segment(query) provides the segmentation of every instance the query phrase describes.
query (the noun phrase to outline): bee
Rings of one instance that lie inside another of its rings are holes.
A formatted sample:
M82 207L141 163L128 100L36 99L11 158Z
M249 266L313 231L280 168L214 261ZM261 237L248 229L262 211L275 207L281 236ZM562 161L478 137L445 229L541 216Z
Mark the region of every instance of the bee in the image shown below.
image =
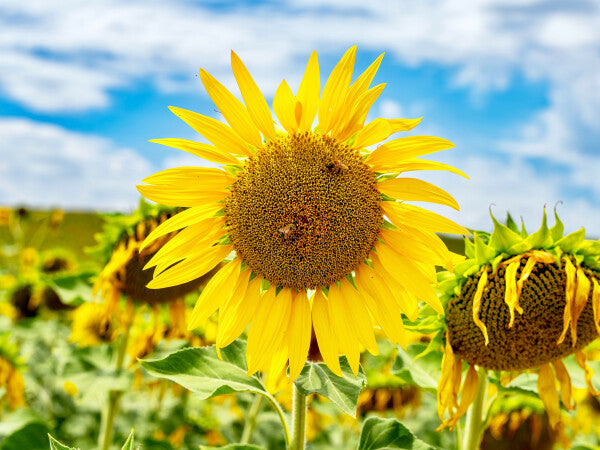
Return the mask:
M348 166L339 160L337 159L333 159L331 163L327 164L326 166L329 171L334 174L341 174L344 170L348 170Z
M296 227L295 223L291 223L279 229L278 230L278 231L284 240L287 240L290 236L296 229Z

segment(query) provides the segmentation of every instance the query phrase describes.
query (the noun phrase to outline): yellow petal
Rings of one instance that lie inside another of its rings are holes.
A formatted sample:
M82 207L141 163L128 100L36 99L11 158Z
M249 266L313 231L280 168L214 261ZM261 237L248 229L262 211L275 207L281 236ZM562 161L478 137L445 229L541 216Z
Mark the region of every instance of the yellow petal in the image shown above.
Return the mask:
M290 290L285 288L277 295L275 286L271 286L262 297L260 304L252 320L248 334L247 351L248 375L252 374L268 365L274 353L278 349L287 328L289 320L291 307L291 294Z
M338 131L334 129L332 133L338 140L343 141L349 138L362 129L368 113L373 104L378 98L387 84L381 84L367 91L358 98L357 103L353 109L349 118L344 118L345 126Z
M393 178L377 183L378 190L388 196L397 199L407 201L422 201L445 205L460 211L460 207L454 198L444 190L432 184L419 179L409 178Z
M290 134L295 133L298 129L298 123L296 115L296 106L298 102L294 96L290 88L285 80L283 80L276 91L273 102L273 109L279 121L285 130Z
M481 321L479 317L479 313L481 306L481 302L483 295L484 290L488 279L487 275L487 271L483 270L481 274L473 300L473 319L476 325L479 327L483 334L485 339L485 343L486 347L489 343L489 340L486 325Z
M403 160L388 164L389 165L378 165L376 171L382 173L400 173L412 171L431 170L440 170L454 173L468 179L470 178L462 171L449 165L435 161L423 160L415 158L410 158L412 159Z
M358 134L352 148L364 148L381 142L394 133L402 131L408 131L412 129L420 123L421 119L393 119L377 118L365 126Z
M575 352L575 357L576 361L580 367L584 370L585 374L585 378L588 389L591 395L596 396L600 396L600 394L593 385L592 381L593 379L593 371L586 363L586 357L583 351L580 351Z
M241 259L236 258L225 265L213 276L204 288L195 305L189 320L188 329L192 330L196 328L208 319L223 303L227 301L232 294L240 274Z
M190 208L175 215L164 222L151 232L146 238L140 247L140 251L144 249L150 243L163 236L172 232L203 221L210 218L220 209L220 205L213 205L209 206Z
M266 138L272 139L276 138L275 128L271 112L263 95L239 57L232 51L231 54L231 61L233 72L248 110L250 116L255 124Z
M335 123L341 113L340 110L348 90L352 76L353 69L356 52L356 46L352 46L344 55L336 65L332 71L325 85L321 99L318 115L319 126L323 135L327 134Z
M376 59L351 85L346 100L352 106L357 100L361 96L368 90L371 83L379 67L384 56L384 52L376 58Z
M170 206L192 207L203 206L211 206L229 196L229 193L225 191L208 191L200 189L189 189L175 188L168 186L138 185L136 187L142 196L155 202Z
M548 415L550 426L554 429L560 420L559 401L554 373L550 364L544 364L539 367L537 388L540 398L544 404Z
M567 410L572 410L575 408L576 404L572 397L572 388L570 376L563 362L560 359L552 362L560 387L560 393L562 402L564 406Z
M518 259L508 264L505 270L505 302L509 309L510 315L509 329L513 326L515 315L515 309L519 309L518 304L519 299L517 294L516 279L516 274L518 269L520 265L520 260Z
M258 128L256 127L244 105L219 82L207 72L201 68L199 73L206 90L218 109L236 133L248 143L258 148L262 148L262 142Z
M426 245L418 240L411 240L407 239L408 235L400 230L380 230L380 238L384 240L386 244L393 248L396 252L414 261L418 261L432 265L444 265L445 259L443 258Z
M600 285L596 279L592 277L593 286L592 301L594 316L594 321L598 333L600 336Z
M310 131L319 107L320 87L320 80L319 67L317 54L314 50L310 57L296 96L302 107L302 117L299 126L299 131Z
M157 267L155 275L161 272L174 263L183 259L195 249L203 248L207 250L211 247L226 233L221 227L225 224L225 218L209 218L202 222L192 225L179 233L171 239L156 252L144 267L144 270L164 263L167 267L161 268Z
M238 155L247 156L252 156L253 152L249 148L246 142L229 127L218 120L184 109L170 106L172 112L221 150Z
M288 378L285 373L288 359L288 349L287 342L284 338L273 352L272 357L266 369L267 375L265 381L265 386L270 393L273 394L285 388L285 387L292 378Z
M577 339L577 333L576 331L578 319L586 305L591 288L591 282L586 276L583 270L579 267L577 270L576 291L574 300L571 311L572 318L570 327L573 347L575 347Z
M378 355L379 353L373 330L370 321L365 320L369 313L362 299L357 291L351 283L346 279L342 279L340 286L341 296L343 301L346 306L345 311L346 316L349 320L350 325L358 339L367 350L373 355Z
M380 280L389 291L389 292L402 312L408 317L410 321L415 321L418 316L418 301L414 295L407 291L397 278L391 275L390 271L381 263L377 255L373 253L371 256L373 263L373 270L380 276Z
M198 255L180 262L161 273L148 283L147 287L151 289L157 289L175 286L181 284L197 279L209 271L227 256L233 248L231 245L218 245Z
M258 275L248 283L246 279L246 288L244 294L240 294L244 287L243 282L245 278L240 274L240 281L229 301L225 303L222 313L219 319L219 326L216 343L218 347L226 347L240 336L252 319L260 302L260 291L261 279Z
M330 370L338 376L342 376L341 368L339 364L338 351L338 340L333 331L329 316L327 301L320 289L318 287L312 299L312 322L319 349L324 361Z
M378 171L379 166L385 167L398 161L413 158L454 147L454 144L444 139L433 136L413 136L395 139L380 146L368 155L365 162L372 166L373 171Z
M233 183L236 179L227 173L219 169L196 167L178 167L161 171L145 178L141 181L148 184L168 186L184 189L193 187L194 189L211 190L224 190Z
M565 294L566 302L563 317L563 330L556 344L559 345L563 342L569 327L572 317L572 310L575 299L577 286L576 279L576 269L573 265L568 257L564 257L563 260L565 264L566 282L566 290Z
M221 149L215 146L203 143L182 139L169 138L167 139L156 139L148 141L155 143L179 149L209 161L224 164L238 165L240 162L237 158L233 156L225 149Z
M406 346L406 339L404 327L401 318L402 312L396 302L392 301L393 295L382 281L381 276L370 267L365 264L361 264L355 271L355 278L358 289L368 309L383 331L392 343Z
M455 362L455 358L448 335L446 335L446 340L441 366L441 374L438 382L437 391L437 410L439 418L443 421L445 412L447 411L451 414L455 403L452 395L453 389L452 383L453 379Z
M448 422L451 430L453 428L461 417L465 415L469 407L474 401L477 391L479 383L477 372L474 366L470 365L462 387L462 392L459 406L454 414Z
M306 362L310 345L312 325L311 322L311 312L309 302L305 291L303 290L293 297L291 315L292 319L289 324L287 335L289 357L290 377L292 380L296 379L302 370Z
M467 229L440 215L419 207L398 202L392 202L386 201L380 203L384 213L393 224L400 228L407 224L413 227L430 231L441 233L471 235Z
M349 319L346 314L347 308L339 288L334 284L329 286L328 305L329 318L333 330L338 339L338 344L341 350L345 355L348 360L351 369L356 377L359 367L360 358L359 341L350 324Z

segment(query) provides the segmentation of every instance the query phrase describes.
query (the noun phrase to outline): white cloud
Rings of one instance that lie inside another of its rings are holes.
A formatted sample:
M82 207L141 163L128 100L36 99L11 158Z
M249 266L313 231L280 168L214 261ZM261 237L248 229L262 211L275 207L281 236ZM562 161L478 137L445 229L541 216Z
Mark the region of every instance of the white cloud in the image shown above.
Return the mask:
M134 186L153 171L151 164L132 149L117 147L106 139L72 132L58 126L40 123L24 119L1 118L0 123L0 141L2 145L2 161L0 165L0 204L26 204L32 206L54 206L72 209L131 210L136 206L139 196Z

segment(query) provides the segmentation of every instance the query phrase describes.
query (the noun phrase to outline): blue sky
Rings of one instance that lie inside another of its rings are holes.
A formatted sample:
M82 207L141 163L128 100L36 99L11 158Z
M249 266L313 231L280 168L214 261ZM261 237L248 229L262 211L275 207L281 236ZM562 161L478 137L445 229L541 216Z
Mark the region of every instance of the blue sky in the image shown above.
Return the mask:
M324 0L252 1L155 1L6 0L0 6L0 124L0 204L126 211L134 208L138 198L134 185L147 175L165 167L203 164L182 152L146 142L163 136L202 140L166 108L171 104L219 118L197 75L201 66L237 93L229 65L230 49L236 50L270 100L281 78L285 78L295 90L311 50L318 51L322 80L349 46L358 44L357 74L382 52L387 53L374 83L388 84L372 111L372 117L425 117L412 133L442 136L456 143L457 147L434 156L461 169L471 177L468 181L447 173L423 172L417 176L441 186L455 196L463 208L459 213L433 207L469 227L489 229L489 206L501 217L508 210L537 228L544 203L550 207L562 200L559 211L570 231L585 226L589 234L600 236L600 114L600 7L592 1L500 1L474 0L468 3L437 0L378 2Z

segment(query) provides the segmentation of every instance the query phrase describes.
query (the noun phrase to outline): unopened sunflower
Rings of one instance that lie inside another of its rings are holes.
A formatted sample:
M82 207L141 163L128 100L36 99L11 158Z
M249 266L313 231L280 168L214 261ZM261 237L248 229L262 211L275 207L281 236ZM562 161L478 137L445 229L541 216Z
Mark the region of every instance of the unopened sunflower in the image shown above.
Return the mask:
M145 241L142 249L175 230L184 229L157 253L147 266L156 268L148 288L169 288L199 277L225 259L228 263L210 280L197 302L188 327L195 328L219 309L220 319L217 348L228 346L250 324L247 347L248 372L283 372L289 360L290 378L295 379L305 364L313 328L325 362L335 373L341 374L337 355L345 354L355 374L358 370L361 343L370 353L378 353L372 325L379 325L393 343L404 343L402 313L414 319L421 299L442 313L442 308L432 286L436 282L434 265L452 266L454 258L435 232L468 234L467 230L447 219L404 201L424 201L459 207L450 194L426 182L398 174L419 170L445 170L464 175L458 169L417 157L453 147L452 142L433 136L411 136L380 143L396 132L412 130L421 119L377 119L365 124L368 112L386 84L370 87L383 55L378 58L352 83L356 47L350 48L336 65L322 90L316 52L311 55L298 90L295 95L284 79L274 95L273 110L282 127L275 125L270 108L242 61L232 52L230 62L245 105L204 69L199 73L206 90L229 125L212 118L180 108L170 107L173 112L212 144L179 139L161 139L153 142L178 148L213 162L225 165L224 169L195 167L169 169L146 178L138 190L149 199L172 206L189 207L154 230Z
M544 212L541 229L529 235L523 227L520 231L509 216L506 226L494 220L494 233L474 232L474 243L467 241L466 252L469 259L457 265L453 274L441 274L440 288L443 292L442 300L446 310L444 331L446 340L441 376L438 387L438 413L443 421L442 426L454 426L474 399L478 384L475 366L505 373L510 376L526 371L538 371L538 393L547 410L551 426L556 426L560 419L559 406L559 391L564 408L569 409L576 407L572 398L570 376L562 359L573 354L584 372L589 391L594 395L599 395L592 383L592 373L582 349L597 337L600 329L600 241L586 241L584 228L563 237L563 225L555 212L556 224L549 230ZM458 398L461 385L463 360L470 366L463 384L460 404ZM446 411L450 416L444 420Z

